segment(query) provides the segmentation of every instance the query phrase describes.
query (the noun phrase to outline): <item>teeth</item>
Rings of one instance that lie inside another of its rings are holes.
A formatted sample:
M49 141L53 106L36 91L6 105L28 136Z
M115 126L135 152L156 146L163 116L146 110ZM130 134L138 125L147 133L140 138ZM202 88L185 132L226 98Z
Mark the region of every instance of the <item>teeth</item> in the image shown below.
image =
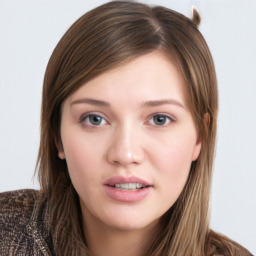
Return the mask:
M142 184L138 183L136 183L136 188L140 189L140 188L144 187Z
M126 190L134 190L143 188L146 187L139 183L124 183L122 184L117 184L113 185L117 188L118 188Z

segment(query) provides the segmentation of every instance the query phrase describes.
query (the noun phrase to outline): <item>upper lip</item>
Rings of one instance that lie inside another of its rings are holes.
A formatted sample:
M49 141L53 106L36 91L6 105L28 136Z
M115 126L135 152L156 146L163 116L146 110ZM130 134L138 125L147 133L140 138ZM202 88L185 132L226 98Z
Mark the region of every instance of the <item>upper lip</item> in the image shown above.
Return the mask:
M153 185L143 179L140 178L135 176L123 177L125 176L115 176L110 178L103 184L106 185L110 185L112 186L116 184L134 183L139 183L143 185L144 186L151 186Z

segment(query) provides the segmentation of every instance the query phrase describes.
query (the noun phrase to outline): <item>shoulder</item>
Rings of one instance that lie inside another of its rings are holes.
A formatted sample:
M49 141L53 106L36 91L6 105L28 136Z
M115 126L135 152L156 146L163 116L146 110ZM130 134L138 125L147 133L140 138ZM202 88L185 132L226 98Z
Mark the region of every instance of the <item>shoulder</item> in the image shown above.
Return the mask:
M19 190L1 193L0 194L0 206L1 204L0 213L0 218L2 222L4 219L13 218L21 218L25 219L29 218L32 213L35 202L38 197L38 191L29 189L25 189L23 190Z
M242 246L236 242L225 236L212 230L209 233L207 245L207 255L212 256L252 256L252 254L246 249Z
M1 203L21 203L23 204L29 202L34 199L38 197L39 191L31 189L20 189L22 190L17 190L4 192L0 193L0 199Z
M0 193L0 255L9 255L11 249L16 250L19 245L29 245L26 247L29 247L31 243L29 242L31 237L27 233L27 227L32 216L34 208L35 203L38 197L38 192L34 190L18 190L8 192Z

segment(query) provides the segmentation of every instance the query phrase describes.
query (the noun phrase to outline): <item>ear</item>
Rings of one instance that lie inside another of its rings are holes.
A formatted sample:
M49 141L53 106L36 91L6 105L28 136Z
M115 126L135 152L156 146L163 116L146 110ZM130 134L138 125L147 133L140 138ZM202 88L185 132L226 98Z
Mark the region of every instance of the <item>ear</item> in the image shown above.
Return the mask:
M198 138L196 144L195 144L193 153L192 157L192 161L198 160L197 159L199 155L201 150L201 144L202 146L201 140L202 139Z
M194 150L192 157L192 161L198 160L197 159L200 153L202 145L202 140L200 135L198 135L197 141L195 145ZM203 125L205 130L205 134L207 134L209 125L210 123L210 115L209 113L205 113L204 115L204 119L203 120L204 124Z
M60 138L58 141L55 137L55 145L57 149L58 153L58 157L63 160L65 159L65 155L63 147L63 146Z

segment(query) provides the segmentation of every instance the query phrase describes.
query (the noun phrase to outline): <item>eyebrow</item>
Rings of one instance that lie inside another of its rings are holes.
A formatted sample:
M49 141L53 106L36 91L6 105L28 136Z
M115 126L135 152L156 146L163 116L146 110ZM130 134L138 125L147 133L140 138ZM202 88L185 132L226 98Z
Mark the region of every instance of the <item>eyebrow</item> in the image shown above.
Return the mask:
M182 108L184 108L184 105L178 101L173 99L163 99L159 100L152 100L140 103L141 107L154 107L163 105L170 104L178 106ZM73 101L70 105L79 104L87 104L99 106L110 107L110 103L107 102L102 100L98 100L90 98L81 98L83 99L78 99Z
M176 100L172 99L164 99L160 100L156 100L148 101L142 103L142 106L149 107L154 107L163 105L168 104L170 104L175 105L180 107L185 108L183 104Z
M89 104L98 106L102 106L109 107L110 105L109 103L101 100L99 100L88 98L81 98L83 99L78 99L70 103L72 104L69 105L80 104Z

